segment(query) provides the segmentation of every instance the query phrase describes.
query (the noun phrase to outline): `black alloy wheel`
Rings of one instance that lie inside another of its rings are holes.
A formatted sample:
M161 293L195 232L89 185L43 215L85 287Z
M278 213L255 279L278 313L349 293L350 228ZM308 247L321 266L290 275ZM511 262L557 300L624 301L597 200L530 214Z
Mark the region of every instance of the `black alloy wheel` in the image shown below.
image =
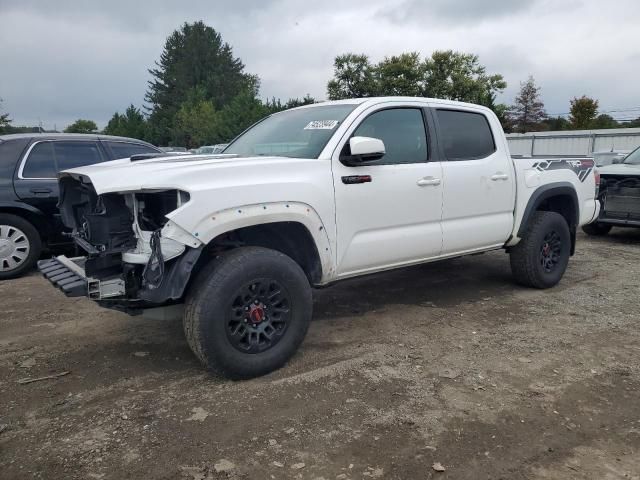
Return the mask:
M554 231L550 231L545 236L540 251L540 262L545 272L550 273L556 268L559 263L562 250L562 242L558 233Z
M275 280L261 278L250 282L241 288L234 297L231 303L226 329L228 339L235 348L246 353L259 353L270 349L280 341L286 332L290 319L290 300L288 291Z

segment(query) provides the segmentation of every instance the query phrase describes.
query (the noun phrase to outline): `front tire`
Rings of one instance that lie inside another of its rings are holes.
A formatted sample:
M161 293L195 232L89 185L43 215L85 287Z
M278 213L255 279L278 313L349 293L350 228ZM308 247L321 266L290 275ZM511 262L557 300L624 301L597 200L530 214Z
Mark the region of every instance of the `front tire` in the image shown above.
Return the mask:
M603 236L608 234L612 230L612 225L603 224L596 222L589 224L583 226L582 229L585 233L591 236Z
M571 243L571 236L567 222L560 214L553 212L539 211L534 214L532 219L519 243L510 250L510 261L512 271L515 281L525 286L542 289L549 288L556 285L562 277L567 267L570 255Z
M312 296L309 281L300 266L289 257L277 251L259 247L242 247L230 251L215 259L200 272L187 295L183 322L187 340L193 352L207 369L234 379L243 379L263 375L281 367L293 356L306 335L312 317Z
M40 236L35 227L28 221L16 215L0 213L0 280L4 280L19 277L25 273L33 267L41 254L42 244Z

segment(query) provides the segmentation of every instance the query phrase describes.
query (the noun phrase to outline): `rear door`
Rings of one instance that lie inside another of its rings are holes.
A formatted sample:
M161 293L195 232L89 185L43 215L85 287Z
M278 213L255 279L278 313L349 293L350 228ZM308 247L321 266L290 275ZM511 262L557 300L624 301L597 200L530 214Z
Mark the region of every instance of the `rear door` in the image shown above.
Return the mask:
M32 142L22 159L14 183L14 188L18 197L24 202L37 208L48 216L53 216L57 210L56 206L58 197L57 169L55 159L53 140Z
M502 139L502 130L496 118L485 114L484 110L436 104L431 111L435 120L442 157L443 195L442 229L443 233L443 255L447 255L502 245L508 240L513 228L513 213L515 202L515 174L510 156Z
M14 187L17 195L22 201L39 209L46 215L53 219L54 227L52 243L60 242L64 240L61 235L62 227L57 206L59 194L57 175L58 171L101 162L106 159L96 140L44 140L34 142L28 149L21 161L14 183Z

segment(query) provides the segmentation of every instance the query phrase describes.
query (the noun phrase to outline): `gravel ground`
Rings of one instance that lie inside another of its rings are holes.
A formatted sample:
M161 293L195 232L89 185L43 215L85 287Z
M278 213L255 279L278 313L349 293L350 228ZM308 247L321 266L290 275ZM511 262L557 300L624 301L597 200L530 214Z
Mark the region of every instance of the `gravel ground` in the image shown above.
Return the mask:
M314 322L300 351L285 368L265 377L245 382L232 382L205 374L189 350L179 321L149 320L100 309L87 299L67 299L36 274L0 284L0 479L216 479L220 478L387 479L640 479L640 334L638 328L640 297L640 231L615 230L610 236L594 239L580 235L577 251L560 286L546 291L523 289L512 284L507 256L499 252L406 269L345 282L315 292ZM62 373L66 376L24 384L18 380Z

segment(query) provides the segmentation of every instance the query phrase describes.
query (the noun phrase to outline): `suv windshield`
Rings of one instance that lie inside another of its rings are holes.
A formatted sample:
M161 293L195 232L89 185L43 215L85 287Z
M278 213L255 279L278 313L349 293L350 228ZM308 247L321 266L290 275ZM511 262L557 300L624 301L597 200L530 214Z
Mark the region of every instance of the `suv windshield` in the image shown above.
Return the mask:
M623 163L627 164L640 165L640 146L633 151L624 159Z
M353 104L341 104L337 105L317 106L290 110L269 116L252 127L234 141L224 150L224 154L236 154L240 156L261 156L268 155L298 158L317 158L337 128L357 105Z

